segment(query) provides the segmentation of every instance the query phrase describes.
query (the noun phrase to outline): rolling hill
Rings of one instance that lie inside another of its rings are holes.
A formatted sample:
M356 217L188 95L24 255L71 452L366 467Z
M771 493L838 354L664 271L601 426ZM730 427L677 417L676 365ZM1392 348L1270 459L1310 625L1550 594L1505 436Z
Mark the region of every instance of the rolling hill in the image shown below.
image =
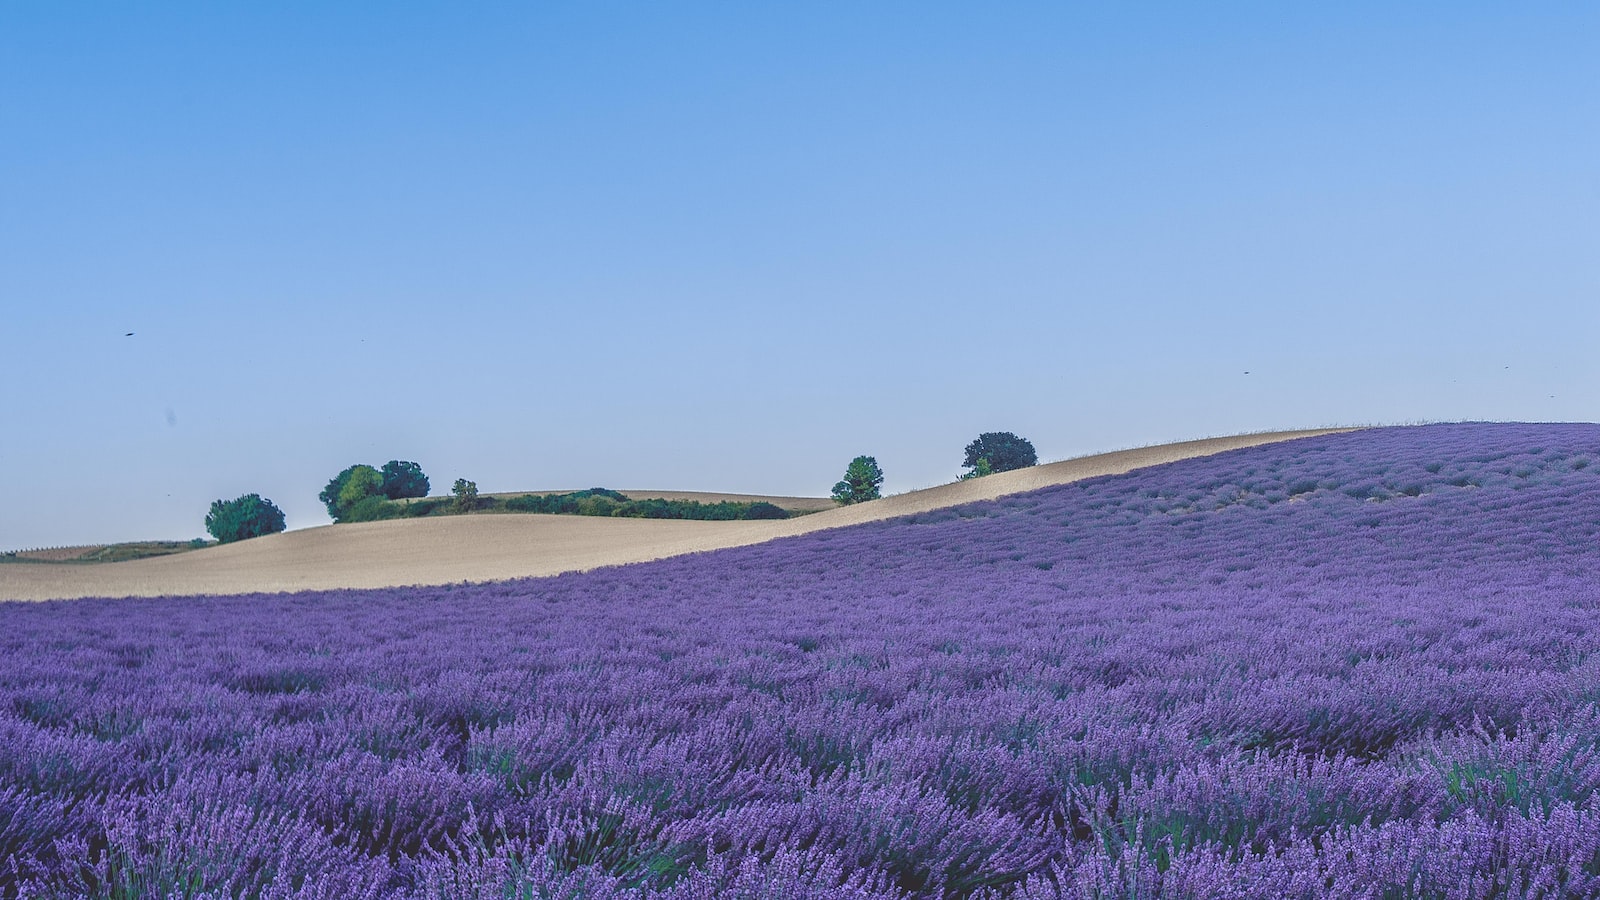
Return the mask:
M916 491L869 503L817 512L791 520L715 522L533 515L467 516L348 524L305 529L163 557L92 566L36 564L0 566L0 599L36 600L96 596L146 596L243 593L439 584L550 575L750 544L941 508L1228 450L1338 431L1323 429L1220 437L1088 456ZM638 495L707 500L709 493L646 491Z
M1256 446L726 550L550 578L357 591L0 604L0 891L23 896L195 896L460 898L522 896L644 900L781 897L803 900L1087 900L1091 898L1576 898L1600 894L1600 425L1467 425L1374 429Z

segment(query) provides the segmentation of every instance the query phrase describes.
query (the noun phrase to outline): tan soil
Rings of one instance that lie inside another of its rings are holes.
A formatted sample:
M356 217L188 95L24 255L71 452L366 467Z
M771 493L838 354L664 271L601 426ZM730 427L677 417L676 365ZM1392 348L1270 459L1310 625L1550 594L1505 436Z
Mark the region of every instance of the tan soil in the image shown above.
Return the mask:
M311 528L168 556L92 566L39 564L0 566L0 598L30 600L95 596L139 596L243 593L439 584L549 575L763 542L777 538L923 512L1250 446L1353 429L1323 429L1214 438L1088 456L926 489L786 520L722 522L512 514L396 520Z

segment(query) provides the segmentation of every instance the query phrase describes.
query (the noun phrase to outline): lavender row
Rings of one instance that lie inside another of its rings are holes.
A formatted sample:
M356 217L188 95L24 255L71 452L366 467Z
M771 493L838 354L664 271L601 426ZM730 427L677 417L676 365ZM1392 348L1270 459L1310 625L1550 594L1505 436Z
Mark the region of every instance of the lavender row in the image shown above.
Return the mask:
M1463 425L1359 432L1271 445L931 514L723 552L551 579L433 589L0 605L0 880L6 896L453 897L1600 897L1600 427Z

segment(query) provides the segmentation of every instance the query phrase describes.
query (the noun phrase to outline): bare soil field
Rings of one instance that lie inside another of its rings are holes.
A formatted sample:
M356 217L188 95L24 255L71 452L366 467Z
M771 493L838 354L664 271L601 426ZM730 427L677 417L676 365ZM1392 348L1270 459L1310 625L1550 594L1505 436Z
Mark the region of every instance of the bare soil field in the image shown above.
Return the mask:
M1317 429L1213 438L1093 455L944 485L781 521L691 521L524 514L473 515L349 524L305 529L168 556L97 565L35 563L0 567L0 600L39 600L59 598L221 594L430 585L551 575L751 544L809 532L913 514L1250 446L1353 429ZM638 497L739 499L746 495L640 491Z

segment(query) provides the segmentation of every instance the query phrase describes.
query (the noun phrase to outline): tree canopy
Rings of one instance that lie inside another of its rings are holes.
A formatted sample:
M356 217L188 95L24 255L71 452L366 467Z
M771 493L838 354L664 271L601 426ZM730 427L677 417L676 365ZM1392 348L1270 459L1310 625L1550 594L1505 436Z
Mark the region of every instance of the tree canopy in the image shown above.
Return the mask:
M452 487L452 493L454 497L454 507L457 512L469 512L477 506L478 496L478 489L474 481L458 477Z
M862 455L855 458L849 463L843 480L836 482L832 494L834 500L847 505L881 498L880 487L884 479L883 473L874 457Z
M362 500L382 494L383 477L379 471L370 466L358 465L353 470L340 489L338 497L341 510L347 510Z
M283 512L269 500L265 500L258 494L251 493L229 501L217 500L213 502L205 519L206 530L220 543L228 543L262 535L285 531L285 517Z
M368 465L358 464L346 468L333 478L319 494L319 498L325 505L330 516L336 521L342 521L352 507L368 497L382 494L383 476L378 470Z
M418 463L409 461L391 460L381 468L382 483L381 491L388 499L419 498L428 496L431 484Z
M986 459L990 472L1003 472L1032 466L1037 463L1037 455L1031 442L1009 432L991 432L982 434L966 446L963 466L971 470L967 477L979 474L979 462Z

